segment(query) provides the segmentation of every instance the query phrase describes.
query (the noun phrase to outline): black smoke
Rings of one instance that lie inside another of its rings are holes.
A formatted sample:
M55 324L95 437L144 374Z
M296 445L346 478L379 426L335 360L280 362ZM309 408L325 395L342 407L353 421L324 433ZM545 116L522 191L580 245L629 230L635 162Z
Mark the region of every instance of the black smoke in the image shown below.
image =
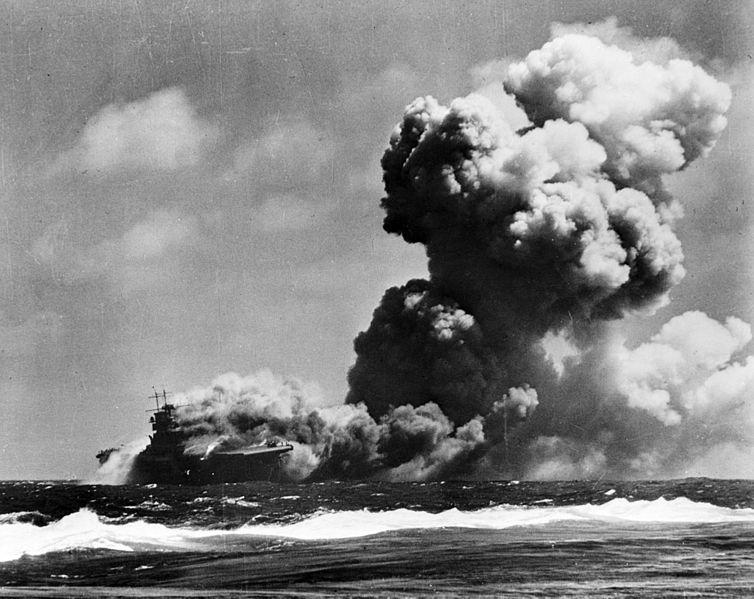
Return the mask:
M750 326L734 317L722 324L697 311L674 317L648 342L630 348L612 323L628 315L649 314L668 303L671 290L684 276L682 248L673 226L682 215L681 202L666 191L662 178L707 155L725 127L730 88L687 60L671 39L641 41L611 21L592 27L555 26L552 40L520 61L487 70L504 73L495 93L509 96L489 99L494 85L444 104L427 95L408 104L383 156L385 231L426 247L430 277L386 290L368 329L355 338L356 361L348 375L350 389L345 404L330 405L312 388L264 371L245 377L229 373L178 398L177 420L192 453L244 446L277 437L295 445L285 469L293 479L360 478L419 480L461 476L545 478L675 476L751 471L754 431L754 358L736 359L751 337Z
M677 45L659 39L644 43L609 22L594 29L628 43L632 53L561 25L552 41L507 68L501 84L525 113L530 125L520 128L510 125L500 104L477 93L443 104L428 95L409 103L383 157L385 230L426 247L430 279L388 290L367 331L356 338L357 360L349 376L349 402L362 402L372 414L384 414L392 405L434 403L458 426L475 418L485 421L485 454L475 472L519 477L638 476L675 473L737 438L726 409L702 426L695 395L716 376L729 380L745 367L731 360L749 339L748 325L733 318L724 326L697 312L674 318L652 341L631 351L608 324L629 314L651 313L668 302L670 292L685 274L681 244L673 230L683 206L666 191L661 177L682 169L708 153L725 127L730 89L680 55ZM707 341L726 341L717 361L695 366L687 349L695 329ZM509 410L498 412L507 388L536 390L536 401L514 418ZM663 342L671 328L674 339Z

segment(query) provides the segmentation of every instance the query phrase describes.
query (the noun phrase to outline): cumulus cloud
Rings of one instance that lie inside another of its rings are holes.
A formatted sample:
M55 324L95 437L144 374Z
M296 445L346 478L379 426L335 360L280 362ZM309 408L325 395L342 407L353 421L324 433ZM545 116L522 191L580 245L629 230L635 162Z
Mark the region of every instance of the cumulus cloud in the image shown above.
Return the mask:
M232 166L224 175L225 179L233 182L244 181L252 192L279 192L293 189L306 188L322 182L325 176L329 179L332 172L335 148L335 144L330 134L320 130L304 119L292 117L276 123L260 136L241 143L234 153Z
M199 222L196 217L158 209L136 223L115 239L106 239L94 245L86 246L83 240L73 239L64 221L51 225L32 247L32 253L40 263L47 265L58 278L69 283L104 276L109 277L127 292L145 288L165 278L170 270L170 264L176 253L200 237Z
M105 175L122 170L173 171L193 166L199 163L205 152L218 137L218 128L197 115L196 111L181 88L168 88L156 92L144 98L125 104L111 104L104 107L87 121L74 147L59 158L56 170L70 168L93 175Z
M337 206L332 198L331 187L334 183L337 146L330 133L322 131L303 118L291 116L281 117L258 137L246 139L239 144L232 154L230 167L222 173L221 178L224 183L242 191L251 230L263 233L275 233L299 231L319 226Z
M173 248L178 247L189 241L195 233L197 226L196 218L189 216L183 216L166 211L155 211L146 219L137 223L126 232L118 243L120 252L126 260L145 260L159 256Z

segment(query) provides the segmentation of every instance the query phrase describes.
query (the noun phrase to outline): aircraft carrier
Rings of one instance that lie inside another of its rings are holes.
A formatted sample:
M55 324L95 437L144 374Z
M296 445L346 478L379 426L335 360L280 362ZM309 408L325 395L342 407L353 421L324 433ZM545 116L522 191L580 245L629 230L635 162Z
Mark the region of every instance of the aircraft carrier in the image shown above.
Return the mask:
M148 446L135 457L126 480L126 484L147 484L151 483L199 485L264 480L283 480L282 463L285 454L293 450L292 445L274 440L269 440L262 444L231 450L208 450L204 456L186 454L185 438L172 415L177 407L167 401L167 393L163 390L161 395L156 392L152 397L157 403L157 409L153 410L150 419L153 432ZM103 465L117 449L111 448L99 452L96 457Z

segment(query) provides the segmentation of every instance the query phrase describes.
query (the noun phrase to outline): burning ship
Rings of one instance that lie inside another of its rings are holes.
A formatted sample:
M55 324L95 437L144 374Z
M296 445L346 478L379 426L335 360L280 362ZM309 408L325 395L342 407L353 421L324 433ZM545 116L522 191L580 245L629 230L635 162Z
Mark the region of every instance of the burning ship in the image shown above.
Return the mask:
M212 445L203 456L187 454L184 436L172 415L177 407L167 401L167 393L163 390L161 395L156 392L151 398L156 401L157 407L150 418L153 432L148 446L135 457L126 482L138 484L154 483L199 485L264 480L279 480L283 478L281 465L285 455L293 449L292 445L275 440L269 440L262 444L233 450L216 450ZM101 451L97 455L100 465L104 464L117 449L112 448Z

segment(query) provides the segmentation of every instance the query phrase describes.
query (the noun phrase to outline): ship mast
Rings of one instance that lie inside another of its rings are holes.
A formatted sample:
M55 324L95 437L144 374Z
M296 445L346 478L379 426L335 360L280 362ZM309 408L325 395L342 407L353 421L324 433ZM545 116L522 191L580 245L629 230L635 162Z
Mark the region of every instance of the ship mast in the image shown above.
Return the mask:
M163 409L167 404L167 393L164 388L161 395L156 389L153 385L152 387L155 394L148 396L149 399L154 399L156 403L156 408L159 412L160 409L159 400L161 397L163 400Z

